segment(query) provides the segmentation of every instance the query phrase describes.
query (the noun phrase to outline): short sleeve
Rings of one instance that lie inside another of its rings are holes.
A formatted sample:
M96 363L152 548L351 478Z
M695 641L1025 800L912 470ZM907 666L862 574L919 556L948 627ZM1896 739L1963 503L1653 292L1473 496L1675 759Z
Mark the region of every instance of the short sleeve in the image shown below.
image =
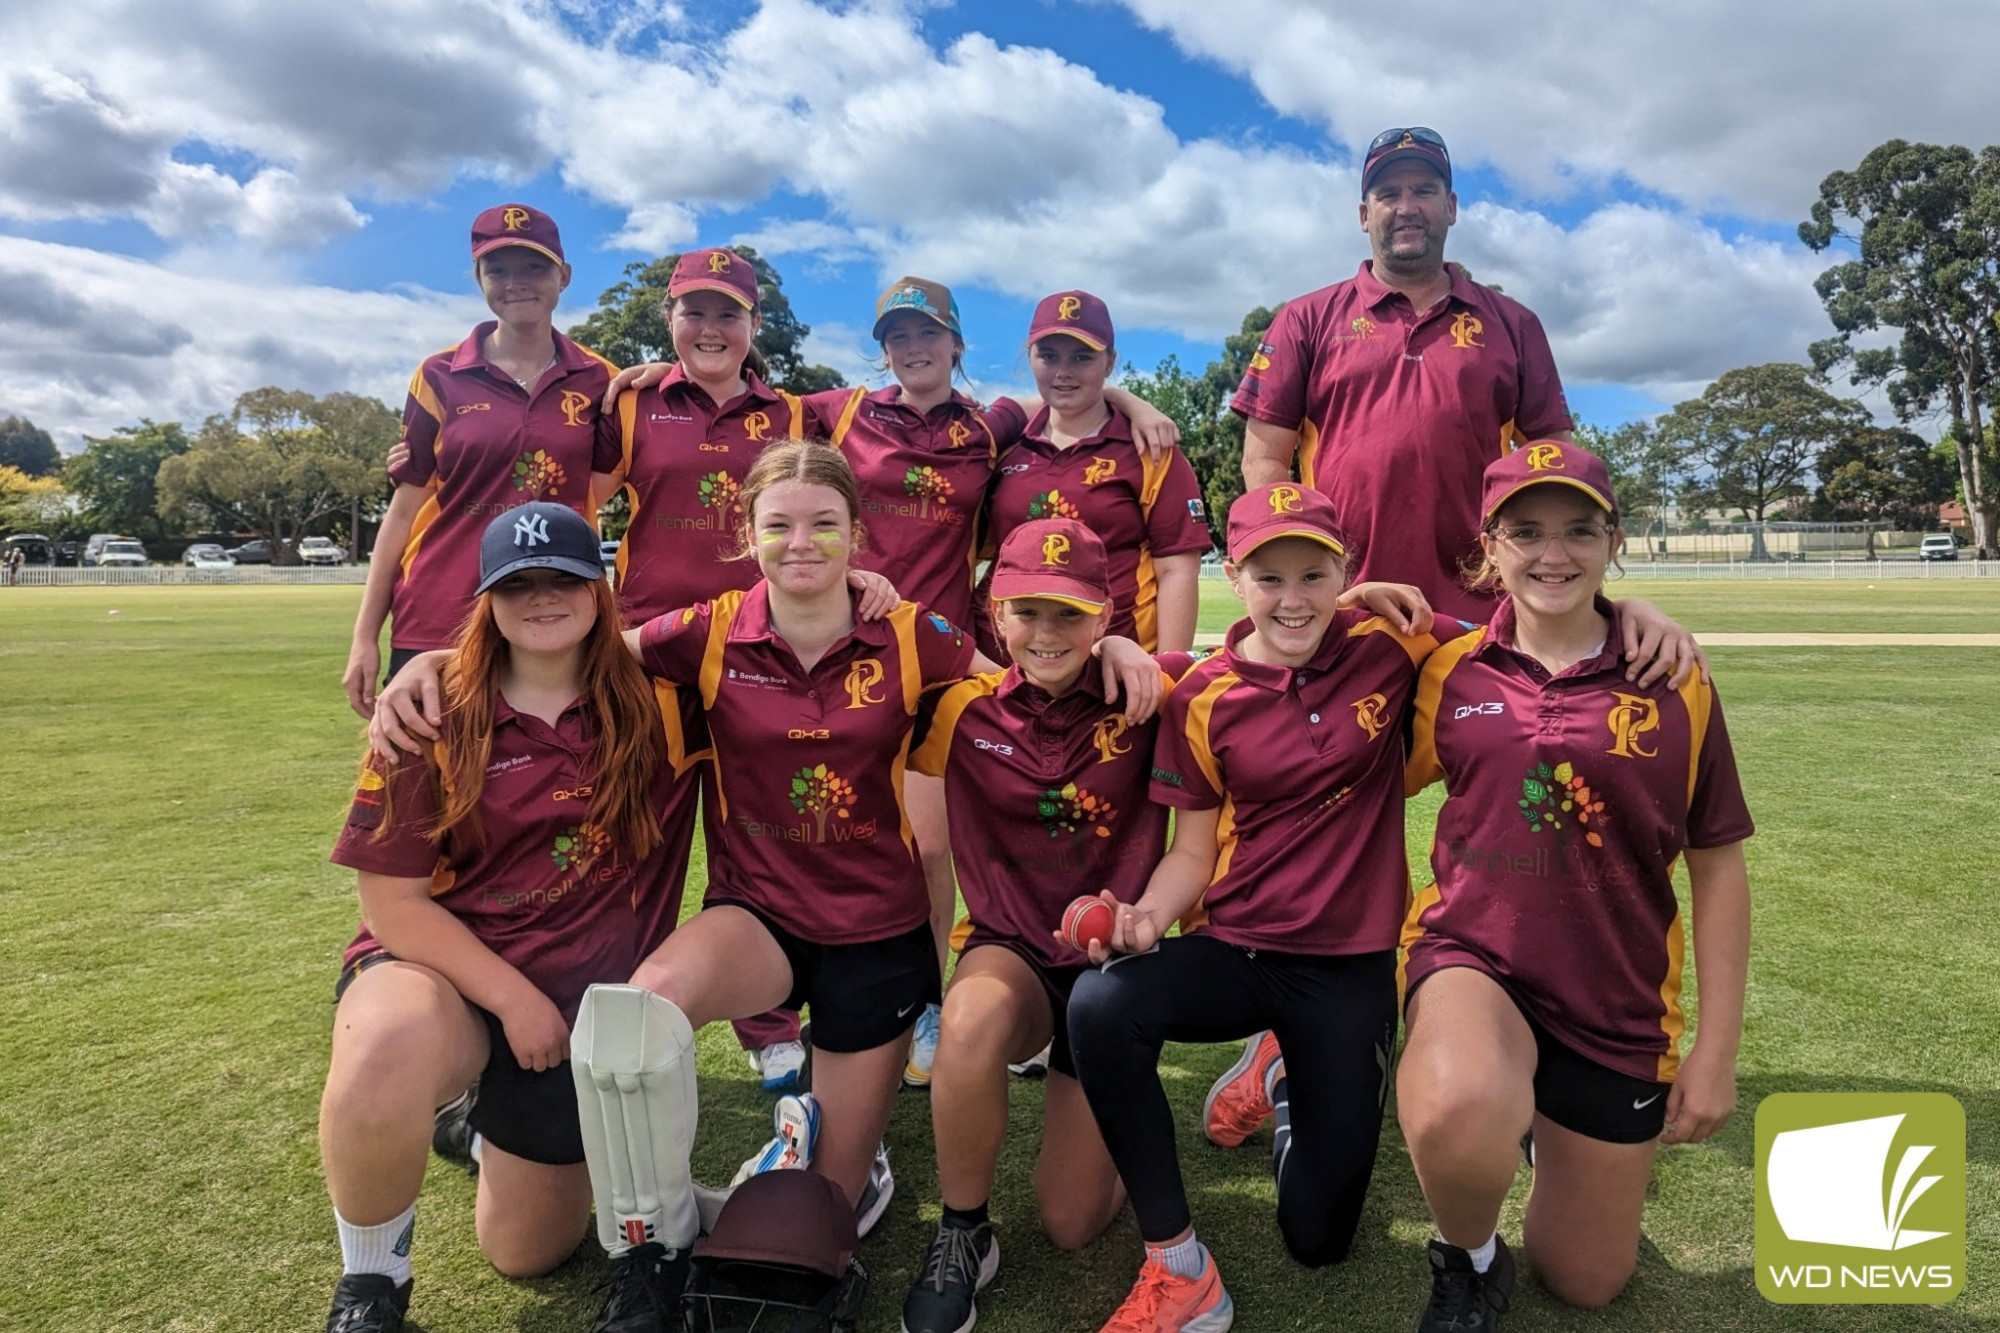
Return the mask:
M438 810L428 763L412 756L393 766L371 751L365 758L345 825L330 858L333 863L368 872L401 877L428 877L438 861L438 848L423 832L437 817ZM393 823L388 833L378 838L386 805Z
M1155 741L1149 796L1155 803L1195 810L1219 808L1224 798L1210 781L1200 756L1207 756L1210 768L1215 766L1208 731L1209 709L1195 710L1194 701L1207 695L1208 691L1191 689L1192 682L1185 682L1168 695Z
M1524 309L1520 332L1519 360L1520 370L1520 401L1516 414L1517 427L1529 441L1573 429L1573 420L1568 409L1553 354L1539 319Z
M598 473L611 473L619 471L623 458L623 429L624 415L635 395L628 393L622 393L611 411L598 410L595 417L591 465L592 471ZM600 400L603 388L598 389Z
M838 447L841 441L837 432L850 407L865 391L858 388L846 387L818 391L802 396L804 415L803 431L806 437L831 442Z
M1687 819L1686 846L1698 849L1721 847L1749 838L1755 827L1744 796L1720 700L1711 687L1704 686L1708 696L1707 727L1702 738Z
M1235 413L1288 429L1296 428L1305 418L1307 384L1314 367L1314 350L1300 300L1284 304L1257 348L1230 405Z
M1436 716L1445 678L1454 664L1434 656L1426 665L1421 676L1411 716L1411 731L1405 768L1405 796L1412 797L1446 776L1436 747Z
M412 378L407 391L400 442L408 448L409 457L396 467L388 469L389 476L396 483L422 486L429 483L438 470L436 448L441 426L442 411L438 398L425 376L425 366L420 365Z
M934 778L943 778L948 762L950 745L955 728L950 722L958 710L949 706L949 697L957 686L942 685L925 689L920 699L911 736L909 758L909 769Z
M915 621L914 640L918 656L921 683L925 687L964 679L971 670L976 648L970 637L944 617L919 608Z
M705 602L666 613L646 622L640 629L641 665L651 678L677 685L698 684L706 653L714 611L714 602Z
M1202 498L1200 482L1187 458L1178 450L1173 450L1165 457L1157 492L1149 496L1146 517L1148 547L1155 558L1212 549L1213 543Z
M1003 450L1018 442L1024 433L1029 421L1028 415L1017 401L1004 396L995 400L983 413L983 419L994 440L996 448Z

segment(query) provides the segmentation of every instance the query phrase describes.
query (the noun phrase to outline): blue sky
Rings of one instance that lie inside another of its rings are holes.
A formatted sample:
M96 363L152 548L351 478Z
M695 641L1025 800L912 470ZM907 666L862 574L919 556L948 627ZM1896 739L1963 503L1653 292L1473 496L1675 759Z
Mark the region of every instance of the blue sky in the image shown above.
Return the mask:
M1541 314L1579 416L1605 425L1661 410L1735 365L1796 358L1828 330L1810 281L1828 263L1795 240L1822 178L1891 136L1981 144L2000 140L2000 105L1969 79L1941 78L1933 42L1882 26L1859 0L1817 6L1813 19L1702 3L1663 13L1598 11L1584 24L1551 0L1413 16L1303 0L1056 0L952 5L905 0L681 4L666 0L357 0L330 10L186 0L171 11L108 0L24 0L0 24L0 414L25 413L69 446L139 417L196 421L260 383L399 396L413 362L482 318L465 253L469 219L489 203L525 199L558 216L577 275L562 320L580 320L626 264L690 245L749 241L774 259L820 360L864 377L874 296L904 271L951 282L966 313L973 380L987 394L1022 384L1020 340L1036 295L1083 285L1109 300L1129 362L1204 364L1246 311L1348 276L1367 251L1355 221L1358 150L1385 125L1430 124L1453 144L1462 214L1446 251ZM1947 0L1929 25L1964 51L2000 49L2000 16L1977 0ZM1843 84L1827 73L1857 67L1873 77Z

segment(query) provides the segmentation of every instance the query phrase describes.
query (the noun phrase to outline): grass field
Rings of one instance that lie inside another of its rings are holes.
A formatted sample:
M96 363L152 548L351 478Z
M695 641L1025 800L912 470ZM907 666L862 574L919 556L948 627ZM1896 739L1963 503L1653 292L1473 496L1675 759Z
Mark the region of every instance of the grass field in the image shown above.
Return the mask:
M354 925L352 876L325 864L357 756L357 728L336 687L357 588L0 590L0 736L10 781L0 828L0 1014L0 1330L298 1330L319 1328L339 1259L316 1158L315 1121L338 953ZM1607 1312L1560 1309L1524 1280L1512 1328L1557 1330L1972 1329L2000 1324L2000 923L1992 905L2000 848L2000 769L1992 717L2000 654L1988 649L1723 649L1713 655L1760 835L1750 844L1756 928L1738 1117L1712 1142L1662 1154L1637 1279ZM1751 1279L1753 1108L1772 1091L1946 1090L1964 1102L1970 1133L1970 1282L1948 1307L1772 1307ZM1373 1192L1352 1260L1319 1274L1289 1264L1276 1237L1266 1152L1220 1153L1199 1140L1199 1098L1234 1050L1174 1047L1166 1060L1197 1219L1237 1299L1240 1329L1410 1329L1423 1300L1427 1216L1391 1115ZM1123 1294L1138 1260L1129 1214L1087 1253L1060 1255L1040 1240L1027 1188L1039 1087L1014 1084L1015 1128L993 1205L1008 1259L980 1306L982 1330L1094 1330ZM589 1248L545 1281L508 1283L486 1269L473 1241L468 1180L438 1165L421 1206L414 1327L433 1333L583 1329L603 1267ZM1699 629L1987 629L2000 622L2000 586L1632 585ZM937 1214L926 1097L904 1094L891 1133L899 1190L884 1224L862 1250L875 1282L868 1327L890 1329ZM698 1175L719 1179L768 1132L767 1106L724 1029L705 1033ZM1431 802L1411 807L1411 841L1422 851ZM1518 1236L1520 1190L1503 1225Z

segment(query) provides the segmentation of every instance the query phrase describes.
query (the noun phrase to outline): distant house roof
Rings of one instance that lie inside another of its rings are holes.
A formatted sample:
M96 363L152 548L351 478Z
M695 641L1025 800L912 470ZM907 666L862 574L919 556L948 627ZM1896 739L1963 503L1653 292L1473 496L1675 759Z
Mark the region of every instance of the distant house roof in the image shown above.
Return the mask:
M1955 500L1943 502L1939 507L1938 514L1941 523L1948 527L1969 527L1969 521L1963 505Z

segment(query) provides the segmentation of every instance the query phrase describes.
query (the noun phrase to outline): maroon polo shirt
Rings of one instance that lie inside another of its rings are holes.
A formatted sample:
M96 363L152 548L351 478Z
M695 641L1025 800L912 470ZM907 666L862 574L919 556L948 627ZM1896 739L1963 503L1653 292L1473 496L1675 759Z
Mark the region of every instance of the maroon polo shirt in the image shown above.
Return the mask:
M1604 651L1552 677L1537 661L1512 649L1513 604L1503 597L1491 626L1447 644L1428 661L1419 690L1409 775L1411 792L1442 779L1447 787L1431 857L1438 882L1418 895L1405 933L1409 987L1443 966L1468 965L1494 976L1556 1039L1590 1059L1643 1080L1671 1081L1678 1070L1684 933L1671 871L1683 848L1721 848L1753 833L1719 700L1698 675L1679 690L1627 682L1615 607L1600 597L1597 608L1613 620Z
M423 651L452 645L469 611L478 580L480 539L494 515L535 500L567 503L596 526L596 513L589 500L590 473L613 471L620 453L615 424L600 415L599 406L616 366L558 333L556 367L528 391L485 359L483 341L498 325L491 320L476 327L465 341L425 359L411 379L404 408L402 440L410 457L388 474L397 483L429 487L430 493L416 515L403 553L391 603L392 647Z
M807 396L806 406L855 469L867 536L856 562L891 579L899 593L962 626L973 623L973 573L977 561L980 518L999 453L1018 439L1027 419L1017 404L1005 397L986 410L960 393L924 414L899 402L900 387L892 384L880 390L838 389Z
M1358 954L1395 948L1409 890L1403 827L1404 716L1423 662L1442 639L1464 631L1458 623L1440 616L1431 634L1406 637L1366 611L1343 611L1309 664L1296 669L1245 659L1235 649L1253 628L1247 619L1229 629L1226 650L1195 665L1168 697L1156 748L1151 790L1154 800L1184 809L1221 809L1218 861L1203 901L1208 932L1235 945L1308 955Z
M723 409L676 364L655 386L621 395L617 414L622 446L620 463L631 500L631 519L617 558L618 591L628 625L640 625L657 615L752 585L760 576L754 557L733 558L742 538L741 485L757 457L774 440L824 434L798 397L770 388L745 368L746 393Z
M1156 559L1212 548L1199 482L1185 456L1176 449L1157 462L1145 460L1133 440L1129 419L1115 408L1099 433L1064 449L1047 439L1048 411L1045 407L1028 423L1018 444L1002 455L988 508L991 540L997 547L1020 524L1041 518L1075 518L1096 533L1106 546L1109 588L1115 604L1108 633L1133 639L1150 652L1158 648ZM981 616L982 634L991 634Z
M1093 663L1066 694L1054 696L1023 679L1018 667L961 681L927 697L910 761L913 770L945 780L954 866L973 926L972 942L1007 940L1050 967L1077 966L1084 957L1052 939L1070 900L1109 889L1123 902L1137 901L1164 850L1168 810L1149 799L1150 773L1158 718L1134 726L1103 695L1101 673ZM1162 656L1168 683L1195 658L1188 653Z
M665 729L666 759L654 781L651 802L662 826L662 843L636 864L586 822L595 774L590 761L596 730L580 698L551 725L496 698L492 747L479 807L484 841L457 829L435 844L422 831L441 808L426 764L412 760L384 771L378 757L368 756L347 820L330 858L335 864L395 877L430 877L432 898L462 921L482 943L521 973L573 1021L583 993L593 982L622 982L676 924L695 823L697 799L689 737L699 740L700 712L692 695L661 684L656 689ZM348 964L380 947L365 923L344 953ZM391 831L378 841L385 784L393 794Z
M1491 598L1465 589L1460 567L1476 555L1481 480L1484 466L1517 444L1572 428L1549 343L1535 315L1520 303L1468 279L1456 265L1447 265L1451 283L1447 298L1426 312L1415 312L1407 298L1378 282L1366 260L1355 277L1287 302L1264 338L1231 404L1238 414L1300 432L1300 480L1330 496L1345 533L1354 579L1413 583L1440 611L1478 623L1491 616Z
M732 592L648 622L642 630L643 661L649 674L699 689L713 746L721 843L710 847L708 899L745 902L799 937L830 945L881 940L913 930L929 917L928 897L902 797L907 744L924 687L965 676L974 648L958 628L906 601L879 622L861 622L808 671L771 625L767 586L761 580L746 592Z

